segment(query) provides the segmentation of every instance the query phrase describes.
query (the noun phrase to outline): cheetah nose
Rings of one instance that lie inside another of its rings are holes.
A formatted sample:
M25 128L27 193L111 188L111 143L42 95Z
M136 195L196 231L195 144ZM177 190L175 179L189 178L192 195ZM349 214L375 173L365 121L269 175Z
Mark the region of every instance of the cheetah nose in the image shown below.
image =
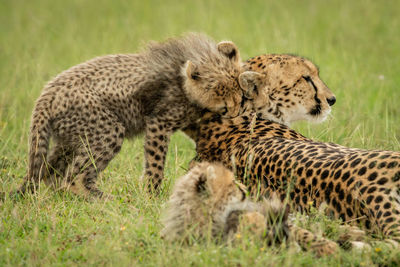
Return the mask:
M336 98L334 97L330 98L327 98L327 101L330 106L334 105L336 101Z

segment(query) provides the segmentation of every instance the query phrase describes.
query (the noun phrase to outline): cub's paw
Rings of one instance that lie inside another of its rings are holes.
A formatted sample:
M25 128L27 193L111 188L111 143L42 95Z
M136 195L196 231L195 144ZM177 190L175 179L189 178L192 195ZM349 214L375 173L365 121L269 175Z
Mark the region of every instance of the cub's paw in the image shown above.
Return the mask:
M310 244L309 250L311 251L318 257L326 256L335 254L336 253L339 251L339 247L338 244L332 241L326 239L322 239L318 241L317 241L312 244Z

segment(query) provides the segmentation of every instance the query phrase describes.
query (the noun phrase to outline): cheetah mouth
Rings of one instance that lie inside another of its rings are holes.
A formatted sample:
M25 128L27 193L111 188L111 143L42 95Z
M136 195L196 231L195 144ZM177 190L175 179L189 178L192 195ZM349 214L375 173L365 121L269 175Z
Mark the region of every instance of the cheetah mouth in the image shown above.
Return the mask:
M328 117L331 111L331 109L329 108L322 109L322 106L318 104L317 104L310 110L308 114L311 117L308 119L312 119L313 122L319 123L325 121Z
M317 116L321 115L322 111L322 108L320 104L319 103L317 104L310 110L309 114L312 116Z

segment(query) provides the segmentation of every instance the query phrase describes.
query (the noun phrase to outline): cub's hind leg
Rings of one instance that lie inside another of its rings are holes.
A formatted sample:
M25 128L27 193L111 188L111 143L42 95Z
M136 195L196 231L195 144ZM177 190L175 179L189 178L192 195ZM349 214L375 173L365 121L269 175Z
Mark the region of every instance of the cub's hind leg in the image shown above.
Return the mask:
M108 164L120 150L123 142L125 130L121 123L111 119L107 124L102 124L102 131L91 131L84 135L80 139L81 144L74 149L72 160L65 173L66 181L65 187L70 191L76 194L86 197L104 197L103 192L98 189L96 185L98 174L105 169Z
M63 145L59 143L55 143L51 149L49 154L47 168L47 175L43 179L46 184L56 189L60 188L63 180L65 176L67 167L72 161L73 156L73 152L72 148Z
M17 191L12 192L11 195L23 194L27 192L34 192L40 181L44 181L46 185L53 187L55 189L59 187L64 176L66 168L71 161L72 157L72 150L67 148L60 144L56 142L50 150L49 154L46 161L43 161L42 175L37 183L33 183L26 177L24 177L24 182Z

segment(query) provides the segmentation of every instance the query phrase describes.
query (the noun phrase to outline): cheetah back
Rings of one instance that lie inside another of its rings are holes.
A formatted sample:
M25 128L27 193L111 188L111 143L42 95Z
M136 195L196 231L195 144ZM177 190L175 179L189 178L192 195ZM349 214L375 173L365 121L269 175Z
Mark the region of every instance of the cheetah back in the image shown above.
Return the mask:
M255 120L252 124L250 117L244 116L231 120L208 120L199 129L199 138L197 142L197 160L206 160L220 161L230 168L235 168L238 176L252 191L267 195L273 192L278 193L283 200L288 193L294 207L299 210L307 212L311 205L318 207L325 201L328 205L328 214L346 221L360 221L367 229L398 239L400 232L399 184L400 178L400 153L390 151L368 150L349 148L334 144L313 141L304 137L283 125L260 119Z

